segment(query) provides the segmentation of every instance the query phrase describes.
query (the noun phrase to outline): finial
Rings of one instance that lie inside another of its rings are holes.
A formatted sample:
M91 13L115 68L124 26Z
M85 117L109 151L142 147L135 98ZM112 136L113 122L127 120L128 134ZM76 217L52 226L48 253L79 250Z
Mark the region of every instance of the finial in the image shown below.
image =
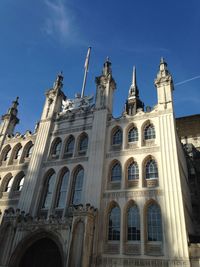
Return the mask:
M132 86L133 84L135 88L136 86L136 68L137 67L133 66L133 71L132 82Z
M19 97L17 95L16 100L15 99L12 103L12 108L18 108L16 107L20 104L18 103Z
M161 57L160 61L160 65L161 64L165 63L164 58L165 57Z
M103 73L105 75L112 74L111 65L111 63L109 58L107 55L106 60L104 64Z
M54 81L54 86L55 90L57 87L58 89L62 88L63 84L62 82L64 78L63 77L63 73L64 72L60 71L57 76L55 83Z

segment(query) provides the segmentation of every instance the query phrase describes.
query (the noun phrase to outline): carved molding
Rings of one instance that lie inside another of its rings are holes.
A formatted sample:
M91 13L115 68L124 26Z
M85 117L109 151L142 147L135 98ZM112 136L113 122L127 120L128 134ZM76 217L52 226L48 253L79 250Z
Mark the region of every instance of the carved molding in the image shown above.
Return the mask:
M53 133L52 136L58 136L62 134L70 134L76 132L80 132L88 130L91 130L92 129L92 125L90 124L86 126L85 125L77 127L72 128L68 129L70 128L65 129L61 129Z
M124 198L128 198L145 197L155 197L164 195L164 194L163 190L159 189L155 189L157 190L144 190L130 191L112 192L104 192L103 197L103 198L107 199Z
M49 160L48 162L44 162L43 164L43 168L44 167L59 166L69 164L77 163L81 162L85 162L88 161L88 157L83 156L83 157L67 158L59 160Z
M155 267L167 267L171 266L175 267L178 266L186 267L190 267L190 262L186 260L176 260L148 259L143 259L125 258L121 258L107 257L103 257L99 259L99 263L98 266L105 266L103 267L110 266L129 266L142 267L140 266L146 267L150 267L148 266Z
M0 166L0 171L2 172L6 172L17 171L26 170L28 167L28 163L30 162L26 162L22 164L12 165L5 166L4 164L4 166Z
M133 155L133 150L134 152L134 154L143 154L148 153L159 152L160 148L159 146L150 146L152 147L138 148L127 150L120 151L110 152L106 154L106 158L118 157L123 156L129 155Z

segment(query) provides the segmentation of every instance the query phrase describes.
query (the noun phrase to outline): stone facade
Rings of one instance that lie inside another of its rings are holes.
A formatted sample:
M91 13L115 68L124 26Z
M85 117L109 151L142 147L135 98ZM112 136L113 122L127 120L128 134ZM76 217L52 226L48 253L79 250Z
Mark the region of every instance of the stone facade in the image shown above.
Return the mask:
M28 131L23 135L14 132L15 125L20 121L17 117L18 97L12 106L2 118L0 133L0 266L4 267L45 266L70 267L107 266L199 266L200 256L197 234L199 234L199 220L196 214L199 190L194 188L194 180L199 187L198 165L186 144L186 132L181 130L184 124L181 120L175 121L173 106L173 80L165 62L162 58L155 82L158 98L157 106L144 112L144 105L139 96L139 91L136 81L136 71L133 69L133 77L124 111L120 118L112 117L113 97L116 86L112 73L110 60L104 63L102 74L96 78L96 98L76 96L74 100L67 99L63 91L63 77L59 74L54 84L46 93L46 98L40 122L36 124L34 134ZM197 140L200 134L198 117L194 127ZM198 143L189 142L198 150ZM183 144L181 144L177 134L177 128ZM188 137L196 140L192 132Z

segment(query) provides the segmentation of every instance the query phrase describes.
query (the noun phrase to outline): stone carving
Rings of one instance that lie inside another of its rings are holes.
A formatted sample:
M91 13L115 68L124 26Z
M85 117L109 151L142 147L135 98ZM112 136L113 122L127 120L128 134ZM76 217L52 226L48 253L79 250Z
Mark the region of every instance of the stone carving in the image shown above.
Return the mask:
M61 114L64 114L68 112L72 112L74 113L80 110L86 110L92 108L93 96L87 96L83 97L82 99L78 93L75 97L75 99L67 99L62 101L62 109Z
M103 198L109 199L122 198L128 198L145 197L155 197L163 195L163 190L158 189L156 190L146 190L134 191L130 191L112 192L106 192L103 194Z

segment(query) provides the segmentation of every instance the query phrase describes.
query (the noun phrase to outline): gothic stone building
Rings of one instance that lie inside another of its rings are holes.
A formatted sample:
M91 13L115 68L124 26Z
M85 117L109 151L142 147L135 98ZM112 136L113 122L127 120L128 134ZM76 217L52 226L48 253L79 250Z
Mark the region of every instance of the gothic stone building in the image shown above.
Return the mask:
M184 144L178 138L173 108L173 81L165 61L161 59L155 83L158 99L157 105L145 112L143 103L140 99L134 70L133 77L124 111L120 119L112 116L113 95L116 85L113 77L109 60L104 63L102 74L96 78L96 98L92 103L92 97L80 97L78 94L74 100L67 99L62 89L63 76L59 74L52 88L46 92L46 99L40 121L36 126L34 133L28 131L23 135L14 132L15 125L20 121L17 117L18 98L13 104L6 114L2 116L0 131L0 267L81 267L142 266L173 267L177 266L194 267L200 266L200 257L198 240L199 228L197 211L199 211L198 191L198 160L192 155L198 152L199 126L196 122L197 133L187 133L187 119L178 120L180 136Z

